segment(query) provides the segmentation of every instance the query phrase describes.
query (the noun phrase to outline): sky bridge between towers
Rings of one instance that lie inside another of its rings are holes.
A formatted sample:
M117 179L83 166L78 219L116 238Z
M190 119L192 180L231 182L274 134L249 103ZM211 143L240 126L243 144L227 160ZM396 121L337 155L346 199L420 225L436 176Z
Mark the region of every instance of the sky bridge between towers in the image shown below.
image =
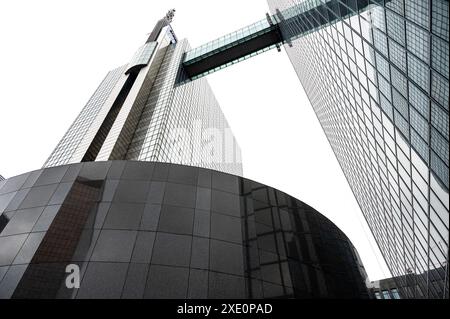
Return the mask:
M292 40L344 19L348 18L383 2L383 0L308 0L281 11L277 9L274 15L266 14L266 18L186 52L183 62L184 77L192 80L214 72L274 48L280 49L282 44L291 45Z

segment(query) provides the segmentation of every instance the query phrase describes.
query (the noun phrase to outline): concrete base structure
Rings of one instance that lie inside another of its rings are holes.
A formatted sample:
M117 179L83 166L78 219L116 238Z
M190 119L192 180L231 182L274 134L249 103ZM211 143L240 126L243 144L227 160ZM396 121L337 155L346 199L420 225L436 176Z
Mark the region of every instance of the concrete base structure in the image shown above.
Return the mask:
M353 298L368 298L365 272L357 253L350 241L332 222L304 203L276 189L241 177L202 168L163 163L128 161L110 161L106 162L89 162L46 168L0 181L0 298Z

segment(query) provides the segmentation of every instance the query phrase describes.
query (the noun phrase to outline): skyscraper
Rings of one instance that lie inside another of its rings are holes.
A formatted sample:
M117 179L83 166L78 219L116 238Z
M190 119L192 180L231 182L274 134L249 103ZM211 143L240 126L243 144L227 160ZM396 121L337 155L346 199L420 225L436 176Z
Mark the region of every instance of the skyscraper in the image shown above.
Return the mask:
M89 263L85 281L95 288L97 274L121 272L121 277L110 284L117 285L116 294L123 293L123 283L134 279L125 276L128 262L141 276L149 274L147 288L141 288L140 295L154 295L153 284L163 290L165 283L156 279L166 274L171 281L167 287L183 286L183 294L169 290L169 296L185 297L191 286L189 276L205 281L218 296L223 296L219 286L232 279L214 274L207 279L186 260L197 257L184 254L174 260L163 253L166 247L190 250L190 237L174 239L179 235L191 235L193 245L203 237L223 240L219 225L214 234L212 220L216 213L238 217L226 231L235 236L232 241L248 249L249 222L255 213L259 265L255 268L246 263L255 255L250 249L245 251L244 263L240 258L219 259L234 249L220 253L220 244L214 249L208 244L208 271L219 272L223 261L229 275L242 277L231 285L253 296L253 279L260 280L256 287L267 288L267 296L322 296L345 288L337 278L312 275L309 268L300 276L285 252L277 250L279 246L312 254L298 237L305 229L296 206L278 202L276 191L255 182L249 191L246 179L230 179L222 175L172 164L132 162L127 160L181 163L240 174L240 151L228 152L236 142L225 132L228 125L202 76L272 48L284 46L390 269L402 298L448 298L448 244L449 240L448 153L448 77L449 55L448 2L443 0L415 1L394 0L312 1L268 0L271 12L265 19L192 50L185 40L178 41L170 26L173 11L158 22L148 39L128 64L110 72L45 164L47 168L12 178L0 184L1 224L0 239L6 248L0 256L7 272L1 284L9 289L5 295L30 296L50 277L55 285L49 292L57 296L62 281L43 260L57 256L59 277L67 261ZM360 283L364 273L348 242L343 250L349 258L344 262L335 254L332 270L347 269L354 284L350 296L363 296ZM137 259L145 258L145 265L135 266L133 246L143 248L156 238L146 231L165 233L159 237L159 250L154 252L156 266L139 251ZM277 209L289 211L296 230L281 227L283 213ZM61 235L69 236L70 251L57 246ZM111 242L128 246L117 254ZM205 124L215 132L208 131L206 142L202 130ZM34 223L42 218L45 226L34 227ZM268 280L258 276L264 267ZM87 246L80 239L88 231ZM206 233L192 227L210 227ZM327 232L319 232L319 237L327 238ZM75 219L78 228L70 228ZM106 290L100 286L99 296Z
M180 66L184 53L190 49L187 39L178 40L170 24L174 13L172 9L167 15L157 23L144 45L139 48L128 63L109 72L45 163L44 167L89 161L120 160L156 161L186 164L242 175L241 152L216 99L206 79L180 84L182 76Z
M271 11L278 18L281 32L285 41L284 46L365 217L374 235L391 272L399 280L404 280L406 274L425 274L413 277L414 283L398 283L403 297L448 298L449 188L449 23L448 1L441 0L349 1L298 1L268 0Z
M272 15L267 14L265 19L203 45L186 54L184 68L191 78L195 79L272 48L283 45L304 88L391 272L400 281L408 274L419 274L412 277L416 283L399 283L403 297L426 298L448 297L449 175L449 72L449 1L439 0L420 1L386 0L319 1L311 0L268 0ZM431 271L438 268L445 271Z
M189 80L182 66L184 53L190 49L186 40L177 40L170 26L173 10L157 23L147 41L136 53L128 64L109 72L99 87L51 155L42 169L10 178L0 183L0 298L287 298L368 298L365 271L357 252L347 237L332 222L304 203L276 189L241 177L240 153L223 115L205 79Z

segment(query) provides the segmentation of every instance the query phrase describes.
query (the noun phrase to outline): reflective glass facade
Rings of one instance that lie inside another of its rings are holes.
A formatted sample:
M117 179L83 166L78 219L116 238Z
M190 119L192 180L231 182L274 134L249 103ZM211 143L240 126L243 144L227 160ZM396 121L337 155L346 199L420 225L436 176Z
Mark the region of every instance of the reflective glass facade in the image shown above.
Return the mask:
M119 81L126 69L126 66L122 66L109 72L104 79L73 123L51 154L44 165L44 167L55 166L70 163L72 158L89 130L94 120L99 114L104 116L101 111L116 85L123 84L123 81Z
M260 32L264 33L269 31L271 27L267 19L263 19L250 25L235 31L203 45L187 52L185 58L186 61L193 60L204 56L211 55L217 50L223 50L230 46L236 42L242 41L248 37L253 37L257 36Z
M12 177L0 186L0 298L277 298L368 298L365 270L352 243L331 221L301 201L271 187L241 177L207 169L166 163L137 161L95 161L47 168ZM67 265L77 265L80 270L80 288L67 288Z
M393 275L401 282L406 274L415 274L413 283L400 283L398 287L411 287L402 293L408 298L442 298L443 291L448 290L449 194L449 99L449 22L448 1L441 0L349 1L307 1L268 0L271 13L277 16L285 42L284 46L301 82ZM445 271L430 271L444 267ZM313 9L325 3L319 10Z
M187 164L242 175L241 151L206 79L180 84L180 68L185 52L191 50L186 39L178 41L169 24L159 21L153 33L155 39L146 43L134 54L129 63L110 72L102 82L85 107L45 163L44 167L89 161L121 160L125 159L147 161L156 161Z
M280 34L277 27L268 15L267 18L216 39L186 52L183 62L183 66L186 73L190 79L196 79L212 73L276 47L279 47L281 41ZM204 64L199 68L198 64Z
M445 283L445 272L448 271L445 267L441 267L430 270L431 274L428 273L428 271L417 275L417 274L410 273L401 277L387 278L375 281L368 284L369 290L372 298L381 299L399 299L408 298L416 288L415 287L417 281L422 281L431 280L435 288L440 290L436 291L435 296L440 299L448 299L448 290L444 291ZM421 278L415 278L417 277L423 277ZM438 283L435 281L441 281Z
M125 158L131 160L158 161L188 164L196 166L210 168L236 174L242 175L241 156L240 149L234 137L215 97L206 79L202 79L180 83L180 67L184 53L190 49L188 40L179 40L176 46L168 46L160 58L160 67L137 123L135 132L129 145ZM216 148L211 153L208 144L209 138Z

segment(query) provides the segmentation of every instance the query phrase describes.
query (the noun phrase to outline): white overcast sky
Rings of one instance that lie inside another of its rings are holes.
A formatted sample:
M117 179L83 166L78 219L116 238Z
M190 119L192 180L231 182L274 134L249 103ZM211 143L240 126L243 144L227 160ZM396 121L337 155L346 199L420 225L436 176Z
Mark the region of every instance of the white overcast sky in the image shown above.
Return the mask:
M264 18L269 9L265 0L203 0L180 1L160 0L87 0L69 1L47 0L0 1L0 174L9 177L40 168L58 142L108 71L129 61L136 49L143 44L154 25L171 7L177 10L172 25L178 38L188 38L192 48ZM347 234L359 252L371 280L389 277L389 272L328 142L285 52L272 50L208 76L209 82L242 149L244 165L244 176L277 188L307 203L329 218Z

